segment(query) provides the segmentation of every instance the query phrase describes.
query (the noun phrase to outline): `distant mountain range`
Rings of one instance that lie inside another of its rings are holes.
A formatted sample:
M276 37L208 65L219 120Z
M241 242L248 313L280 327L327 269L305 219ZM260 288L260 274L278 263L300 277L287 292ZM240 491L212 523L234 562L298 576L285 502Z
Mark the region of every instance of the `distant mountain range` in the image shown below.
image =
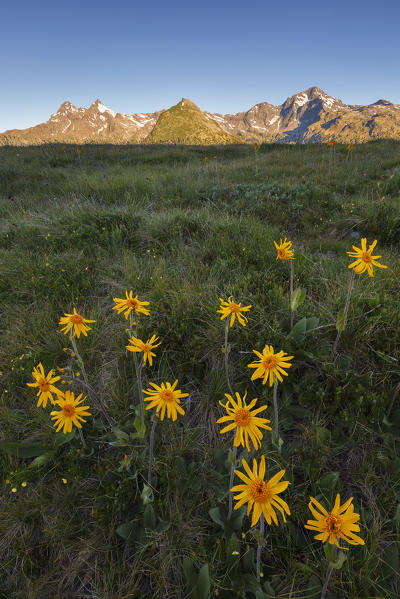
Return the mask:
M98 98L89 108L78 108L69 102L64 102L56 113L52 114L48 121L37 126L22 130L14 129L0 133L0 145L22 145L60 142L65 143L127 143L138 144L142 143L185 144L196 145L246 143L279 141L289 143L297 142L316 143L334 140L341 142L363 142L378 138L400 139L400 106L383 99L369 105L346 105L339 99L330 96L317 87L312 87L291 97L278 107L263 101L246 112L226 114L203 112L191 101L184 98L171 108L150 113L123 114L107 108Z

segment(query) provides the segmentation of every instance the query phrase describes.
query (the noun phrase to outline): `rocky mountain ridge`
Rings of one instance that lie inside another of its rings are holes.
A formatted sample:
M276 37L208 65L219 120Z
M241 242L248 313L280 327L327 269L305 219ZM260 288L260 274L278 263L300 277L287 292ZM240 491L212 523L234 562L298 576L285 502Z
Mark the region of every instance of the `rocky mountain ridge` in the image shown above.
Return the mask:
M0 133L0 145L14 145L56 142L69 143L159 143L212 144L271 141L316 143L334 140L341 142L362 142L377 138L400 139L400 106L383 99L369 105L346 105L339 99L328 95L317 87L312 87L286 99L283 104L275 106L267 102L258 103L247 111L234 114L222 114L202 111L192 102L184 97L176 106L151 113L120 113L107 108L98 98L89 108L77 107L66 101L45 123L23 130L10 130Z

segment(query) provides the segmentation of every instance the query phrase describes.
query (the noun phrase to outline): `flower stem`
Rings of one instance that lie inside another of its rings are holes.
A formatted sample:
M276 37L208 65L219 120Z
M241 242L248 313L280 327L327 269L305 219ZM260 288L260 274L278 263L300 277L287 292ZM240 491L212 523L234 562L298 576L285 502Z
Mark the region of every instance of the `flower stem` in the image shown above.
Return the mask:
M71 335L71 340L74 351L80 369L81 369L84 381L78 379L74 379L74 381L79 383L87 388L90 394L95 397L101 412L102 412L108 423L113 428L114 424L107 412L105 408L104 404L99 394L96 394L89 384L86 372L82 358L78 351L75 339L73 335Z
M277 395L278 385L276 381L274 383L273 394L274 412L274 416L275 434L279 455L281 452L281 447L279 443L279 421L278 412Z
M148 471L147 482L149 486L151 486L152 472L153 451L154 439L155 428L157 423L156 419L154 418L150 434L149 447L149 460Z
M353 268L349 284L347 294L346 301L343 313L343 331L346 325L347 315L351 297L352 291L354 286L355 276L355 272ZM333 348L333 352L335 353L340 339L341 333L341 331L339 330L336 337Z
M294 313L292 309L293 288L294 286L294 261L292 258L290 261L290 331L293 327L294 317Z
M144 363L143 356L139 365L138 362L136 352L134 355L135 369L138 381L138 389L140 402L141 414L141 431L144 431L145 409L143 396L142 385L142 368ZM133 324L132 313L129 314L130 331L132 334ZM137 327L135 327L134 333L137 338Z
M224 361L226 377L229 390L232 396L234 395L232 389L230 382L229 376L228 361L228 343L229 321L229 316L226 321L225 328L225 333L224 354Z
M138 386L139 390L140 405L141 417L141 429L142 433L144 431L145 409L143 396L142 385L142 377L143 357L137 369Z
M230 477L229 490L229 501L228 520L231 516L233 507L233 494L230 490L232 488L233 484L234 473L235 465L237 454L237 448L235 445L233 448L233 454L231 470Z
M260 520L260 536L258 541L257 552L257 581L260 581L261 559L261 550L262 546L264 543L264 530L265 524L264 515L265 514L261 513Z
M85 446L86 448L86 443L84 439L83 433L81 428L78 428L78 430L81 442L84 448Z
M321 595L321 599L325 599L328 587L329 582L333 571L333 567L329 564L326 575L322 591Z

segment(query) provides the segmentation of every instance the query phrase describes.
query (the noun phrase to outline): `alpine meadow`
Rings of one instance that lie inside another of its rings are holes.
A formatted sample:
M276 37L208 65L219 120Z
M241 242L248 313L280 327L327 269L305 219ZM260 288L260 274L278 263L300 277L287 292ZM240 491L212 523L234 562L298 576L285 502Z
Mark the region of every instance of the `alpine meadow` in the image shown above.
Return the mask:
M400 141L380 139L363 143L235 143L214 121L205 132L218 133L224 145L160 145L170 134L170 112L164 111L150 143L135 145L62 143L0 147L0 471L0 596L12 599L395 599L400 596L399 555L400 509Z

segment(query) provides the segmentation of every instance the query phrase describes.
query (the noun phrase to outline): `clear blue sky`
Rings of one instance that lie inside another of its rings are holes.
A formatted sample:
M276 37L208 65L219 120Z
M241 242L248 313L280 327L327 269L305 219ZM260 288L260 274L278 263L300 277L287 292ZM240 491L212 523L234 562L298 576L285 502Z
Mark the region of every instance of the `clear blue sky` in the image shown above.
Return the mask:
M400 105L400 0L332 0L328 2L312 0L257 1L251 2L194 0L161 2L69 0L66 4L41 0L14 0L3 4L1 11L0 64L0 131L10 128L24 128L43 122L67 100L78 106L88 106L98 97L109 107L120 112L150 112L176 104L183 96L191 99L203 110L225 113L244 111L262 100L280 104L289 96L315 85L346 103L369 104L382 97Z

